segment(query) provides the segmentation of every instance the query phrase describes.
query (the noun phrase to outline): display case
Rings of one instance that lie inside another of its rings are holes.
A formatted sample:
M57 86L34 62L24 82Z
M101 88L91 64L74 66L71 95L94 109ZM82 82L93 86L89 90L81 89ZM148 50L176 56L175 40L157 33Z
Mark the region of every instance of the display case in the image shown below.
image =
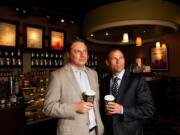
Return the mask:
M30 88L26 87L28 88L22 88L23 93L24 97L25 109L25 114L27 123L29 122L33 122L33 121L41 119L45 117L42 111L43 104L44 100L44 89L40 89L35 87L28 87Z
M22 93L23 91L24 99L25 109L25 113L27 124L36 122L37 121L47 118L42 111L44 100L45 93L48 81L46 77L42 78L36 78L36 80L24 79L23 82L23 87L21 89Z

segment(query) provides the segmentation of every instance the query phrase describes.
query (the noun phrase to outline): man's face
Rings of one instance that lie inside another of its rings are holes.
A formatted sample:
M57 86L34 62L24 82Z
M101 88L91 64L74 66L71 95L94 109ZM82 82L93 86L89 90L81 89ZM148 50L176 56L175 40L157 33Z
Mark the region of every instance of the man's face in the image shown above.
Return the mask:
M114 50L111 52L110 53L107 60L106 61L107 67L108 65L110 69L113 74L118 73L119 73L124 69L125 63L125 59L123 53L119 50Z
M82 42L75 42L71 47L69 54L69 58L71 63L72 64L77 67L82 67L86 64L88 57L88 53L86 45Z

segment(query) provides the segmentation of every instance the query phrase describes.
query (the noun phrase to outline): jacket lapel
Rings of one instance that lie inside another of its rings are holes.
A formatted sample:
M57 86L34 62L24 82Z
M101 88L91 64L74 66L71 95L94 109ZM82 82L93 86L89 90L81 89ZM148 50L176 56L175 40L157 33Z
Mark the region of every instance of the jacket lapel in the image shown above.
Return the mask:
M68 64L65 69L66 69L67 75L67 77L69 81L70 84L71 82L71 84L75 90L76 90L78 95L82 98L82 93L79 85L76 79L71 67L70 64Z
M112 77L112 75L110 75L107 77L105 91L105 95L109 95L110 93L110 81Z
M119 100L123 99L123 97L129 82L129 72L125 71L123 78L122 78L120 86L118 92L116 99L117 101L121 101Z
M95 87L93 82L94 80L94 78L90 72L90 71L87 67L87 74L89 82L89 83L91 90L95 90Z

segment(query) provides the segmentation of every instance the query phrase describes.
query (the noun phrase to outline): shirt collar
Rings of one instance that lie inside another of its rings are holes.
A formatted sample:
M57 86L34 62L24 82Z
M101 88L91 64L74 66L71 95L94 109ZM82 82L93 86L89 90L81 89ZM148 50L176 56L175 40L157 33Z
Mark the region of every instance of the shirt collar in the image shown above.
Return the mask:
M125 69L124 69L116 76L117 75L113 75L113 78L118 77L121 81L122 79L122 78L125 72Z
M84 66L82 70L77 69L74 65L70 64L71 68L72 68L73 72L83 72L83 71L87 73L87 68Z

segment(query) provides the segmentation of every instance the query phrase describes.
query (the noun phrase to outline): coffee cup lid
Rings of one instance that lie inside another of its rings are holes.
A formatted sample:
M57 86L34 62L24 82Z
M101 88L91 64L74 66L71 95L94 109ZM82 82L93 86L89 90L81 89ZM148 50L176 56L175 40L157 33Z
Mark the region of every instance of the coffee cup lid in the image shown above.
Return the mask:
M87 90L86 92L85 90L85 94L90 95L88 96L92 96L96 95L95 91L91 90Z
M108 100L112 101L115 100L114 96L112 95L106 95L104 98L104 100Z

